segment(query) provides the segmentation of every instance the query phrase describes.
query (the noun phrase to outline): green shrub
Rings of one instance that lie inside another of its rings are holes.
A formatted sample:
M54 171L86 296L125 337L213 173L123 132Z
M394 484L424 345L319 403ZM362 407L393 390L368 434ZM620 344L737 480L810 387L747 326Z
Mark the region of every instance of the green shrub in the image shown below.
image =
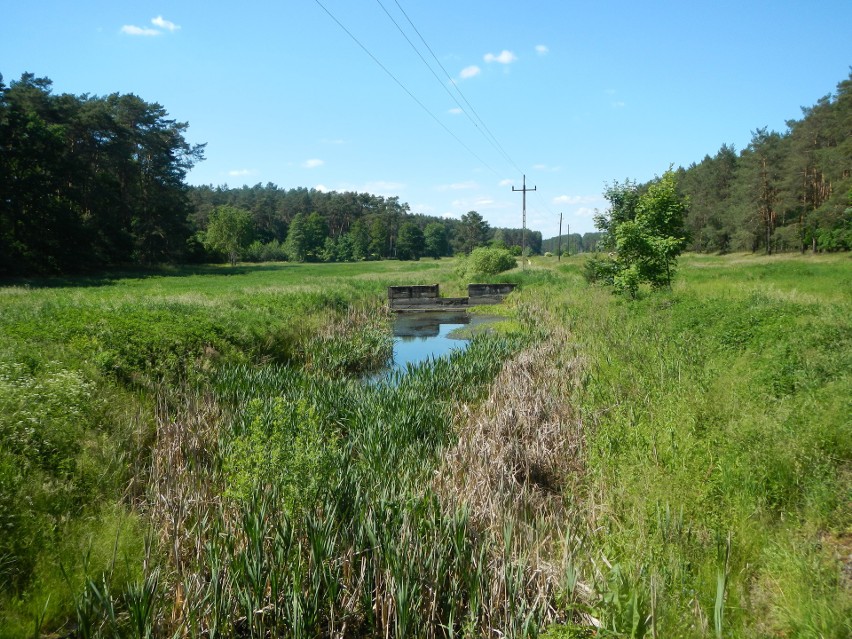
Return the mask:
M290 401L282 397L264 400L255 399L248 404L240 426L243 432L232 441L224 463L228 485L227 492L229 496L247 500L254 491L277 487L288 514L303 513L312 506L334 468L335 437L326 430L316 408L305 399Z
M473 250L469 256L458 262L457 271L461 277L472 277L484 275L494 275L517 267L516 259L509 250L505 249L481 247Z
M81 487L95 481L78 468L78 460L89 436L89 431L97 422L98 403L93 396L93 385L79 372L64 369L52 361L35 374L19 364L0 363L0 440L3 444L0 457L0 582L18 585L25 583L37 557L49 539L51 530L68 513L79 509L83 500L90 498Z

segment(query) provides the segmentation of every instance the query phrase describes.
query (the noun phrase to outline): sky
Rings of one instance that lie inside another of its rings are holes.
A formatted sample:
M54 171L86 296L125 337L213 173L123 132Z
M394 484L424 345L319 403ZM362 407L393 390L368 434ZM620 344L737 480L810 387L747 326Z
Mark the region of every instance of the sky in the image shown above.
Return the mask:
M555 237L563 213L563 232L593 232L593 211L607 208L601 193L612 180L646 181L674 166L688 166L727 143L742 151L758 126L779 131L848 76L852 62L852 2L845 0L703 2L532 0L286 0L278 2L160 1L0 0L0 70L7 85L25 72L52 79L55 93L91 94L132 93L165 107L171 118L190 124L185 138L192 143L206 143L205 160L190 170L188 183L237 186L273 183L280 187L363 192L399 197L415 213L457 218L475 209L494 227L520 227L525 183L527 227Z

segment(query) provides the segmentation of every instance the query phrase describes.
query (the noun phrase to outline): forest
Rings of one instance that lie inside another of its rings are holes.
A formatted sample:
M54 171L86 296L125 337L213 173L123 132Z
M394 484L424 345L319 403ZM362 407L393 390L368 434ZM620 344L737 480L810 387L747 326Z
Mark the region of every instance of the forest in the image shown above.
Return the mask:
M706 253L811 251L818 252L848 251L852 246L852 80L851 76L838 84L835 93L824 96L812 107L802 107L802 118L787 120L787 131L779 133L763 127L754 130L749 145L738 153L733 145L723 143L714 156L706 155L700 162L676 169L678 188L689 202L684 221L688 241L687 250ZM570 253L595 252L601 233L562 235L561 249ZM556 253L558 237L544 240L543 250ZM641 185L627 179L626 184L641 193L656 180Z
M249 221L239 255L245 260L346 261L365 259L440 257L487 244L509 247L526 245L533 254L541 251L540 232L493 228L473 210L458 220L414 214L397 198L361 193L327 193L305 188L282 189L273 184L236 188L186 185L186 173L204 157L204 144L191 144L185 137L189 125L170 119L164 107L131 94L102 96L53 94L51 80L27 73L7 86L0 82L0 275L56 274L94 271L98 269L216 261L224 256L204 240L210 215L216 207L227 206L249 212ZM292 225L298 231L284 250Z
M322 192L302 187L283 188L271 183L236 188L186 185L187 172L204 157L204 144L192 144L185 138L189 125L169 118L165 107L131 94L102 96L53 94L51 80L26 73L8 86L0 82L0 275L55 274L171 263L200 263L224 259L227 253L206 238L211 214L220 206L248 212L235 257L248 261L343 261L446 256L488 244L536 253L557 251L557 237L543 242L541 232L490 227L480 214L472 210L459 220L415 214L399 198L352 192ZM739 152L727 143L713 156L677 170L679 188L689 201L685 224L691 250L701 252L849 251L852 239L852 75L811 107L802 108L802 119L790 119L783 133L757 127L747 148ZM599 233L562 237L565 252L595 251Z
M275 260L341 262L369 259L418 259L424 256L436 258L461 253L467 254L474 248L487 245L517 249L520 255L521 246L528 247L531 254L539 254L543 248L541 232L528 230L524 239L522 229L494 228L476 211L470 211L457 220L411 213L409 205L398 198L353 192L325 192L304 188L285 189L269 183L237 188L205 186L192 187L189 192L193 208L192 224L195 229L208 229L211 214L218 208L227 207L248 212L245 246L241 256L247 261L271 261ZM204 232L199 230L198 242L204 244Z
M678 171L678 179L682 192L689 196L690 204L686 218L686 227L690 235L690 249L697 252L760 251L768 253L811 250L817 253L852 249L852 74L837 85L836 92L820 98L814 106L802 108L802 118L787 120L787 131L779 133L763 127L753 130L750 144L738 154L733 146L724 143L715 154Z

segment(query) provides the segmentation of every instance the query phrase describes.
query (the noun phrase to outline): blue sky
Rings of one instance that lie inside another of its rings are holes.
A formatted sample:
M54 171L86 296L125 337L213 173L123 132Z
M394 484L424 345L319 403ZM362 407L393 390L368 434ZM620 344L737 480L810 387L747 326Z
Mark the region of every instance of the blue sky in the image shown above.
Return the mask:
M164 106L176 120L189 122L188 141L207 143L206 159L189 174L189 183L238 186L272 182L279 186L361 191L398 196L415 212L456 217L476 209L494 226L520 227L522 178L538 191L527 195L528 226L549 237L557 233L560 211L573 232L592 231L592 210L606 207L600 196L606 182L628 178L644 181L674 166L696 163L725 143L744 149L757 126L778 130L846 77L852 64L852 1L623 2L436 0L326 0L320 1L405 88L401 88L314 0L271 2L17 1L3 0L0 34L0 70L7 84L26 71L53 79L55 93L133 93ZM437 79L396 27L385 8L430 63ZM440 62L439 66L401 11L401 7ZM452 93L471 117L461 112Z

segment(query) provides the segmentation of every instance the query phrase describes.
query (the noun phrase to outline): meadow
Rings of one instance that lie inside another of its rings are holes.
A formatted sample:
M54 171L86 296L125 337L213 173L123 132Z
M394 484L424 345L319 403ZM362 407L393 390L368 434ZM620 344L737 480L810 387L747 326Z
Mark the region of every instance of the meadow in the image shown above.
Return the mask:
M189 268L76 279L14 282L0 290L0 636L158 637L162 636L423 637L529 636L566 637L848 637L852 631L852 471L852 380L852 281L848 256L688 256L683 257L673 288L628 301L582 280L582 258L534 260L531 267L502 275L520 286L500 310L511 319L450 358L413 367L384 384L362 384L360 377L382 365L391 351L390 317L383 305L388 284L440 283L445 296L465 289L451 260L349 264L271 264Z

